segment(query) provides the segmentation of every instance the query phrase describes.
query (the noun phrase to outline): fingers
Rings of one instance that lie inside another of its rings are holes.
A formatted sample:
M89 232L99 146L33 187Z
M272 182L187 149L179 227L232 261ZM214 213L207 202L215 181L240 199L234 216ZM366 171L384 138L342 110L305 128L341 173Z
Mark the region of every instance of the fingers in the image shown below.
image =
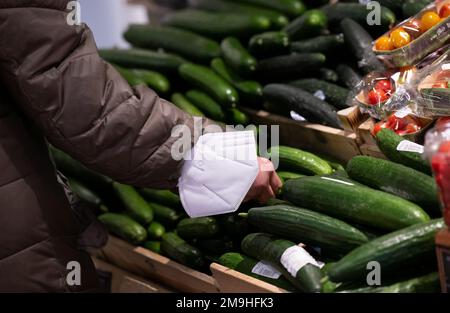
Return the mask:
M283 185L281 180L275 171L271 173L270 181L270 185L273 191L277 196L279 192Z
M275 193L269 185L266 185L261 191L260 195L258 197L258 201L262 204L264 204L268 202L268 200L269 200L276 197Z

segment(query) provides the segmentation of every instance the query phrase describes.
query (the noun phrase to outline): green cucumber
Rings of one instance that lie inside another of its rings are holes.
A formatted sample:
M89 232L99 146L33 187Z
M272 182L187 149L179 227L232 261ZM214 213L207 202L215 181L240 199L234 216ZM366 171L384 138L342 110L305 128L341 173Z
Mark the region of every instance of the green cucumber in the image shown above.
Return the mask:
M423 159L420 153L412 152L398 151L397 148L400 143L405 139L393 131L388 129L383 129L377 133L376 138L378 146L385 156L390 160L397 163L410 167L426 174L431 174L431 168L427 161Z
M176 234L172 232L168 232L170 233L165 233L162 237L161 246L161 250L164 254L178 262L182 264L192 268L197 269L201 268L205 263L205 261L202 252L185 241Z
M114 66L115 68L119 73L128 83L132 87L140 85L144 85L145 83L141 78L134 74L131 70L118 66Z
M251 54L256 56L260 58L265 58L285 54L289 52L290 45L291 45L289 37L287 33L282 31L273 31L271 32L265 32L254 36L250 39L249 44L249 50Z
M155 221L153 221L147 228L147 230L148 238L152 239L157 240L161 239L162 235L166 232L165 227L161 224Z
M220 228L218 223L216 219L212 217L200 217L198 218L185 218L179 222L176 229L179 236L185 239L207 239L212 238L220 233Z
M353 20L347 18L341 21L341 25L342 31L344 35L346 44L351 52L357 60L359 68L366 73L369 73L375 71L381 71L385 70L385 66L378 59L372 50L373 44L373 39L367 31L363 27Z
M236 2L263 7L270 9L275 10L284 14L289 17L296 17L303 14L305 12L306 8L302 1L298 0L279 0L275 1L271 0L230 0Z
M319 71L318 75L317 77L322 80L325 81L336 84L337 83L339 82L339 76L337 72L332 69L326 68L321 68Z
M235 214L229 214L227 215L219 216L218 218L219 224L224 233L234 239L240 240L248 234L250 233L250 227L246 218L243 218Z
M325 63L326 59L325 55L318 53L302 53L300 54L294 54L274 57L262 60L258 62L258 75L260 75L264 78L272 81L277 80L286 80L292 77L296 77L304 75L310 72L315 71L322 67Z
M282 276L278 276L278 270L272 265L267 262L260 262L254 259L239 253L233 252L229 252L222 255L219 259L220 264L231 269L247 275L258 279L288 291L295 291L296 289L287 279ZM264 271L260 272L261 274L255 273L255 267L258 265L257 269L262 267L267 269L271 273L264 273Z
M280 199L274 198L270 198L272 199L269 199L265 205L268 206L285 205L290 205L290 203L286 201Z
M367 242L368 238L361 232L357 229L346 223L331 217L309 210L287 205L278 205L269 207L253 208L248 211L248 217L249 222L263 231L285 238L308 245L315 246L339 252L345 253Z
M223 237L207 239L202 239L196 240L195 245L203 251L210 253L214 255L220 255L227 252L232 251L234 247L233 241L229 238L225 236L221 236Z
M279 146L273 147L268 151L272 159L279 157L280 167L292 170L296 172L303 173L310 175L325 175L332 174L333 170L327 161L324 160L311 153L294 148L285 146Z
M239 99L237 91L225 80L219 76L209 68L199 65L187 63L180 66L179 71L180 76L185 80L206 92L223 106L228 107L234 107L238 103Z
M375 189L381 190L385 192L393 194L415 203L431 214L441 214L437 185L433 177L430 176L406 166L389 161L366 156L356 156L347 164L347 171L350 177L355 180Z
M99 51L100 56L105 60L111 63L128 68L138 68L159 71L163 73L176 73L180 65L186 62L186 60L179 56L159 51L159 52L140 49L128 49L124 50L120 49L105 49Z
M349 222L353 222L389 231L396 230L415 224L429 221L429 216L417 205L399 197L363 186L358 183L352 183L347 179L337 177L316 177L306 177L293 180L287 181L284 187L283 194L285 199L297 206L303 207L329 215Z
M246 254L259 260L268 261L277 267L282 273L284 277L302 291L314 293L321 291L321 285L320 281L322 276L320 268L310 262L299 268L295 266L291 267L286 261L290 261L294 258L298 257L300 252L303 256L307 256L313 263L314 261L312 258L305 250L288 240L280 239L270 235L261 233L254 233L246 236L243 240L241 244L242 251ZM288 254L284 253L289 249Z
M113 188L116 193L121 200L126 209L135 220L145 225L150 224L153 220L153 210L135 189L131 186L126 185L115 182L113 184Z
M276 104L278 108L282 108L288 110L292 110L306 118L306 120L312 123L321 123L321 124L336 128L342 128L342 125L337 115L335 108L329 104L317 98L313 95L296 87L283 84L270 84L264 87L263 92L265 100L271 103Z
M234 3L232 1L220 0L189 0L190 6L194 8L208 11L219 12L226 12L234 14L257 16L265 17L269 19L273 28L276 29L280 29L288 24L289 20L286 16L274 10L263 8L256 6Z
M292 40L296 40L314 37L320 35L327 27L328 22L327 20L327 16L320 10L313 9L306 12L302 15L294 20L283 29L289 36Z
M334 84L316 79L311 78L309 79L303 79L290 82L290 84L301 89L314 94L319 91L322 91L326 98L325 101L336 107L338 109L344 109L349 107L347 100L350 92L349 90Z
M256 81L246 80L243 79L233 72L225 63L221 58L216 58L211 61L211 67L214 71L219 76L230 84L237 89L240 94L245 101L258 102L262 97L262 87L260 83Z
M145 243L144 241L143 247L158 254L162 253L161 252L161 242L159 241L146 241Z
M127 241L133 244L138 244L143 242L146 240L147 236L146 230L138 223L128 216L120 214L114 213L105 213L97 217L106 227L109 231Z
M181 208L182 206L180 198L178 195L174 193L169 190L161 190L148 188L144 188L139 190L142 195L147 199L153 202L154 202L170 207L177 208Z
M397 271L406 265L410 267L421 263L424 258L434 255L435 246L434 241L436 233L445 226L443 219L436 219L425 223L417 224L383 236L373 240L357 248L342 258L331 267L328 273L331 280L337 282L341 282L359 280L365 279L368 272L367 268L367 264L372 261L379 262L384 275Z
M155 219L164 225L168 227L172 227L177 223L181 216L182 215L175 210L169 207L156 203L152 202L148 202L148 203L153 210Z
M193 104L183 95L179 93L174 93L171 98L171 102L177 106L179 108L192 116L203 117L205 116L202 111L201 111Z
M338 34L336 35L326 35L300 41L292 42L291 45L291 51L301 53L325 53L323 54L333 53L344 46L344 38L343 34Z
M272 22L267 17L259 15L242 15L231 13L215 13L199 10L187 9L178 11L169 15L163 22L166 25L186 29L205 36L220 39L229 36L244 37L244 38L264 31L270 28Z
M68 183L70 188L78 198L86 202L98 207L102 205L102 201L100 197L94 192L89 189L89 188L79 181L72 178L68 178Z
M145 25L130 25L124 35L125 39L133 45L141 48L158 49L162 49L179 54L190 59L200 62L209 62L212 58L220 56L220 47L218 43L205 37L192 32L172 27Z
M427 6L429 5L431 1L429 0L405 0L402 6L402 10L403 16L406 19L411 17L417 14Z
M250 119L248 115L237 108L231 108L227 110L227 120L234 125L244 125L244 126L248 124Z
M221 106L213 99L207 94L201 91L197 90L189 90L185 95L188 100L195 106L205 113L207 117L211 118L217 121L224 121L225 115L224 111L223 111Z
M138 78L140 79L148 86L158 93L167 93L170 89L170 83L166 76L162 74L155 71L144 70L138 69L131 69L130 71Z
M222 56L227 64L235 71L239 74L244 76L248 76L256 71L257 61L254 57L250 55L248 51L242 45L238 39L234 37L226 37L221 43Z
M348 65L344 64L340 64L336 67L336 71L339 77L339 79L342 85L350 89L354 88L361 82L362 78L360 74L351 67Z
M278 171L277 173L280 179L284 182L291 179L296 179L304 176L304 175L296 173L284 171Z

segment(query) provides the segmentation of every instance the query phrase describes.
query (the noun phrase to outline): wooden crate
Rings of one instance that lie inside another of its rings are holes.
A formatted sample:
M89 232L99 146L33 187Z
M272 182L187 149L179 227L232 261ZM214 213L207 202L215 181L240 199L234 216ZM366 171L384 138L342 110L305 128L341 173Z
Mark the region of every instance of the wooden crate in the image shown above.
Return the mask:
M353 131L337 129L313 123L295 121L289 118L277 115L264 111L257 111L252 109L242 108L250 117L253 123L260 125L278 125L280 128L280 144L294 147L325 155L332 157L341 162L346 162L355 156L361 154L357 140L356 133ZM349 110L351 118L347 122L345 127L353 129L358 122L355 121L354 114L359 115L353 110ZM345 119L343 111L339 118Z
M444 229L439 232L436 237L436 250L441 283L441 288L443 293L450 293L450 229Z
M210 267L211 271L219 286L220 292L227 293L286 293L287 291L273 285L236 271L223 266L216 263L212 263Z
M112 293L171 293L175 291L162 285L158 283L152 282L132 274L106 262L94 257L93 260L97 270L111 274L110 291Z
M202 292L209 293L215 293L219 291L216 281L213 277L189 268L158 254L141 247L135 247L122 240L110 235L107 245L102 249L91 254L111 264L113 264L129 272L137 275L163 284L181 292L191 292L198 293Z

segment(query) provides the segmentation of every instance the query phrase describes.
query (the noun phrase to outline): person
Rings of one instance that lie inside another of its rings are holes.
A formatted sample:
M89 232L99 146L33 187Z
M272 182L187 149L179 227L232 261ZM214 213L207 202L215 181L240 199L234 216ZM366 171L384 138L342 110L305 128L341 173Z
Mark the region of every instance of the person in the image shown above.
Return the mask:
M180 138L172 136L172 129L180 124L192 130L194 122L192 118L144 86L131 88L112 67L100 58L91 32L86 25L71 25L67 21L69 0L2 0L0 4L0 153L0 268L0 291L15 292L88 292L98 290L97 274L89 255L80 248L80 234L91 228L86 219L71 207L64 181L58 178L48 152L47 141L89 167L120 182L140 187L171 188L179 187L184 197L183 204L191 209L190 215L201 215L206 212L195 212L195 206L206 199L215 199L210 194L193 192L199 185L217 195L230 195L234 201L224 200L216 214L234 210L243 198L264 201L275 194L281 183L267 160L258 159L270 171L262 171L255 161L249 161L244 171L251 174L244 178L239 172L238 162L224 162L222 166L201 167L195 160L184 161L171 157L171 148ZM206 184L212 177L219 182L222 176L242 183L240 189ZM200 137L194 147L195 153L201 153L210 139L221 140L213 134ZM80 281L74 283L66 278L74 263L79 265ZM245 138L247 146L253 144L251 137L243 133L236 137ZM196 166L202 171L202 175L192 175Z

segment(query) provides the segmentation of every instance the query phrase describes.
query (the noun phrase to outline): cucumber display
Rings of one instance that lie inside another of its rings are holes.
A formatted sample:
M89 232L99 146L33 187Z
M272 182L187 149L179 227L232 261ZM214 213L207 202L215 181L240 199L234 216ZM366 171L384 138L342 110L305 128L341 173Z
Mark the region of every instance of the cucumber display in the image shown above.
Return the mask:
M302 248L290 241L282 239L277 239L276 237L262 233L254 233L248 235L242 240L241 247L244 253L259 260L268 261L277 267L283 275L289 281L302 291L314 293L321 291L321 283L322 273L315 260ZM299 264L298 260L304 261Z
M399 151L397 149L398 145L405 139L401 136L397 134L393 131L388 129L383 129L377 133L376 137L378 146L385 156L390 160L397 163L410 167L426 174L431 174L431 168L427 161L423 159L420 153L413 152Z
M182 215L175 210L169 207L156 203L152 202L148 202L148 203L153 210L154 215L155 219L164 225L168 227L172 227L173 226L177 223L181 216Z
M255 34L263 32L270 29L271 21L267 17L259 15L243 15L228 13L216 13L198 10L187 9L185 10L181 10L169 15L164 21L165 25L186 29L205 36L217 39L221 39L228 36L244 37L248 37Z
M179 208L182 206L180 198L177 194L174 193L169 190L161 190L148 188L144 188L139 190L142 195L147 199L153 202L155 202L166 206L175 208Z
M334 106L338 109L344 109L349 107L347 101L350 91L337 85L327 82L312 78L310 79L303 79L290 82L290 84L301 89L314 94L320 90L325 96L325 101Z
M230 0L235 2L244 3L252 5L259 6L275 10L280 12L284 14L289 17L295 17L300 15L305 12L306 8L302 1L298 0L279 0L275 1L271 0Z
M109 231L118 236L134 244L138 244L143 242L146 240L147 236L146 230L138 223L128 216L120 214L114 213L104 213L97 218L106 226Z
M434 179L430 176L408 167L389 161L366 156L356 156L347 164L347 172L351 178L373 188L381 190L398 196L420 205L424 210L433 215L441 213L437 186Z
M226 63L236 72L241 75L248 76L256 71L257 61L254 57L250 55L248 51L242 45L238 39L234 37L227 37L221 42L222 55Z
M289 52L290 45L290 41L289 37L287 33L282 31L274 31L258 34L252 37L249 42L249 50L251 54L256 56L260 58L266 58L279 55L285 54Z
M125 39L133 45L141 48L162 49L179 54L193 60L200 62L209 62L212 58L220 56L220 47L218 43L210 39L186 30L179 29L172 27L144 25L130 25L130 26L124 35Z
M183 95L179 93L174 93L171 98L171 102L177 106L179 108L192 116L203 117L205 116L202 111L201 111L193 104Z
M357 229L346 223L331 217L309 210L292 206L284 205L279 205L275 206L249 209L247 216L249 223L255 225L263 231L289 239L294 241L335 251L345 253L367 242L368 238L361 232Z
M222 255L219 259L219 263L224 266L242 273L266 282L288 291L295 291L296 289L288 280L281 275L281 274L274 266L267 262L258 261L252 258L236 252L229 252Z
M113 188L120 199L131 216L137 221L145 225L150 224L153 220L153 210L149 205L133 187L115 182L113 184Z
M213 99L207 94L201 91L197 90L191 90L186 93L186 97L189 101L203 112L205 112L206 116L213 119L217 121L224 121L225 115L224 111L223 111L221 106Z
M397 230L411 225L429 221L429 216L417 205L402 198L363 186L357 183L351 183L350 180L338 177L305 177L294 180L287 181L284 187L283 194L284 198L295 205L342 219L346 221L358 223L363 225L372 226L384 230Z
M200 217L198 218L185 218L179 222L176 229L179 236L185 239L208 239L212 238L220 233L220 228L218 223L216 219L212 217Z
M80 199L95 206L99 206L103 203L102 202L101 198L94 192L82 183L72 178L68 178L68 182L69 186L76 196Z
M201 249L203 251L210 253L214 255L220 255L233 250L234 246L233 241L229 238L225 236L220 237L208 239L200 239L196 240L195 245Z
M270 84L265 86L263 90L264 98L268 101L277 104L277 106L294 111L302 115L308 121L314 123L318 123L337 128L342 128L342 125L333 106L317 98L311 94L297 87L281 84Z
M294 20L283 29L289 36L292 40L296 40L314 37L319 35L326 29L328 24L327 17L324 13L320 10L313 9L306 12L302 15Z
M282 56L279 56L261 60L258 63L258 74L272 81L275 80L285 80L291 77L296 77L301 76L313 71L317 70L324 65L326 59L325 55L318 53L300 53L298 54L294 54Z
M170 83L168 79L163 75L159 73L154 71L135 69L130 69L119 67L120 66L115 66L116 69L131 86L136 86L142 84L144 84L155 90L158 93L165 93L169 91L170 87Z
M162 253L161 252L161 242L159 241L146 241L145 243L144 241L143 247L158 254Z
M166 233L162 236L161 247L161 252L162 252L169 257L182 264L192 268L197 269L201 268L205 263L204 257L201 251L191 245L185 241L176 234L172 232L168 232L170 233Z
M209 68L204 66L188 63L187 63L180 66L179 71L180 76L185 80L209 94L212 97L221 105L227 107L233 107L239 102L239 97L237 91L226 81Z
M160 240L163 235L166 231L164 226L161 224L155 221L153 221L147 228L147 234L149 239Z
M158 71L165 73L172 73L176 72L181 64L186 63L185 59L177 55L158 51L152 51L140 49L128 49L124 50L120 49L104 49L99 51L100 56L106 61L128 68L139 68Z
M353 89L354 88L361 82L362 78L360 74L351 67L345 64L340 64L336 67L336 71L338 75L340 83L349 89Z
M114 66L115 68L123 78L127 81L129 85L133 87L138 85L142 85L146 83L145 82L131 71L131 70L123 68L118 66Z
M305 151L298 149L285 146L274 146L268 152L272 159L278 157L281 167L287 169L300 173L303 173L309 175L323 175L332 174L333 170L329 163L315 155Z
M417 224L383 236L373 240L357 248L349 253L333 265L329 270L328 274L331 280L337 282L342 282L354 280L362 280L366 278L367 272L367 264L372 261L376 261L380 263L383 273L389 273L395 271L404 266L413 266L421 263L424 258L434 255L435 246L434 239L437 232L444 227L444 223L442 219L438 219L423 223Z
M250 233L251 228L246 218L241 217L235 214L229 214L227 215L219 216L218 219L220 227L223 229L224 233L234 239L240 240L248 234Z
M326 35L300 41L296 41L291 43L291 51L301 53L322 53L327 54L332 53L336 51L344 46L344 38L343 34L339 34L335 35Z

